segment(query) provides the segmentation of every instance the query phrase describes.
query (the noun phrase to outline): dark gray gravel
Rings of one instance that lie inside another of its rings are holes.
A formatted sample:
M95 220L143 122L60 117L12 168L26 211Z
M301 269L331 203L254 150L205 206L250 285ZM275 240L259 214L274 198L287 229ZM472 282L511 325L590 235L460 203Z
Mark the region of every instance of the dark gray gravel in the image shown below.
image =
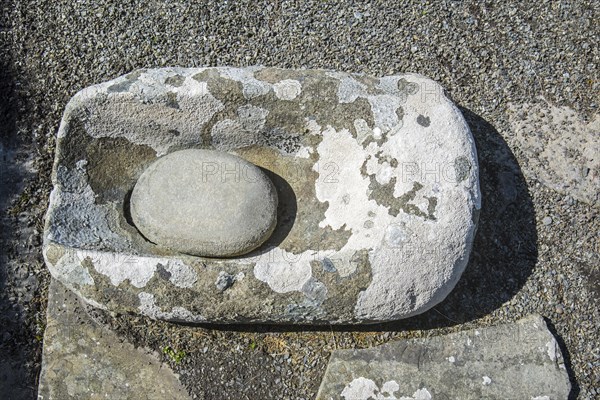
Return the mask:
M414 71L440 81L464 111L476 137L481 163L484 207L471 265L448 300L423 316L383 326L313 331L306 328L241 327L214 329L183 327L134 317L97 315L126 338L160 351L166 346L186 352L181 362L169 361L187 387L199 398L283 399L313 398L332 348L364 347L399 337L421 336L514 320L534 311L546 317L558 336L570 366L575 398L592 399L600 396L599 242L599 210L552 191L532 179L526 180L518 165L524 165L522 152L509 145L508 104L537 103L540 95L553 104L574 108L585 121L597 114L600 83L599 69L600 3L596 1L552 2L547 1L475 3L450 1L431 3L312 1L305 2L211 1L198 3L178 1L5 1L0 6L0 193L2 249L0 257L0 391L6 399L34 398L39 368L45 292L49 280L40 255L40 237L49 190L54 138L66 102L79 89L136 69L163 66L266 65L284 67L328 68L379 75Z

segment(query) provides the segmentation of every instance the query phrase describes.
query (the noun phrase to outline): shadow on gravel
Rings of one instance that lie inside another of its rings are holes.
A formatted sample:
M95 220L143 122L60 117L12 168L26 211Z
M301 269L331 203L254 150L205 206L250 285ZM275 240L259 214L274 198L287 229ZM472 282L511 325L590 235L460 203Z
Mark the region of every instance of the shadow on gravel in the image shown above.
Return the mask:
M554 325L548 318L544 317L544 319L547 325L549 330L553 335L555 337L561 351L566 369L568 374L571 385L571 391L569 394L568 400L575 400L578 398L580 391L580 387L575 377L575 374L572 367L571 358L564 341L559 335Z
M26 172L22 163L17 161L18 144L16 120L18 111L17 106L18 102L15 84L16 73L8 52L4 50L4 43L0 43L0 397L13 400L28 399L33 399L37 390L37 384L35 376L31 376L32 370L32 361L25 344L29 342L29 337L24 337L25 325L23 309L15 297L10 297L9 293L15 293L6 289L8 284L8 259L17 257L12 251L11 241L16 242L17 235L15 217L7 214L12 200L23 188ZM3 27L0 20L0 31Z

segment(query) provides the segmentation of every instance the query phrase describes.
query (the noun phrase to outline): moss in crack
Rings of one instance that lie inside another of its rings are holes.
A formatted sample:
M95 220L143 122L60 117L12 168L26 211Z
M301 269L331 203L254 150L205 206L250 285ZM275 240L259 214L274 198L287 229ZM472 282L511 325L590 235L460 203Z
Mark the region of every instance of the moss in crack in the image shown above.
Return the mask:
M185 351L179 350L174 350L170 345L169 347L168 345L163 347L162 351L169 359L177 364L179 364L186 356L187 355Z

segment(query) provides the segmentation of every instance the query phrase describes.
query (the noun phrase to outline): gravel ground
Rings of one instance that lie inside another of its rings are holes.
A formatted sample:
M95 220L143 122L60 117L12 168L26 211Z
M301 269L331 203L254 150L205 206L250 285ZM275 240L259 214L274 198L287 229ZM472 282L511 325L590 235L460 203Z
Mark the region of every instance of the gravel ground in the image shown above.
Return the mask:
M598 113L600 51L598 47L600 10L599 2L496 2L484 5L466 2L344 2L340 1L276 2L242 1L172 2L5 0L0 7L0 196L2 248L0 260L0 391L6 399L35 399L48 278L40 252L40 238L49 190L55 136L65 104L79 89L136 69L163 66L265 65L283 67L329 68L378 76L399 72L418 72L439 81L463 110L476 137L480 158L484 208L470 265L456 289L445 302L422 316L391 324L359 328L261 327L186 327L129 316L112 316L92 311L99 321L112 327L127 340L160 352L197 398L297 399L314 397L332 348L364 347L401 337L424 336L515 320L533 311L547 317L565 352L574 389L573 398L591 399L600 397L599 242L599 209L548 189L522 170L525 154L512 144L509 120L509 104L547 102L575 109L584 123Z

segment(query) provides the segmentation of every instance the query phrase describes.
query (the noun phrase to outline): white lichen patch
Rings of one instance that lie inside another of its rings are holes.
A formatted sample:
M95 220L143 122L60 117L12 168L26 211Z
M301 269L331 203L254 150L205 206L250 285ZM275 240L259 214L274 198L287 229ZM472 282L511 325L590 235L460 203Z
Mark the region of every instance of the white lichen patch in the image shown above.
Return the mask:
M317 151L320 156L319 162L314 165L313 169L320 174L316 182L315 189L317 198L321 203L329 202L329 206L325 213L325 219L318 225L323 228L329 226L335 230L340 229L344 225L355 234L360 230L364 222L364 216L369 212L377 209L375 202L368 199L368 190L369 182L367 178L361 175L361 167L366 157L363 148L354 139L348 130L335 131L331 126L323 131L323 141L317 146ZM370 243L366 242L363 246L354 248L368 248Z
M346 385L340 394L340 396L347 400L432 400L432 397L430 393L426 388L422 388L415 391L412 396L403 396L397 397L394 393L400 390L399 384L393 380L385 382L380 389L376 383L372 380L364 377L358 377Z
M133 80L127 79L93 86L78 93L70 102L65 113L85 106L91 111L85 120L85 129L87 134L95 138L125 138L134 144L150 146L159 156L167 153L170 147L184 144L197 139L200 126L211 119L214 114L223 109L224 105L209 92L206 82L198 82L192 77L204 69L162 69L143 72ZM184 80L181 86L171 86L163 83L166 79L179 74ZM61 123L59 137L66 135L66 125ZM110 91L120 84L126 84L122 91ZM150 126L147 121L153 121ZM108 97L112 101L105 101Z
M429 108L430 126L424 127L418 123L415 116L425 112L423 105L410 97L405 106L405 121L402 127L394 127L388 135L388 139L380 146L374 146L373 142L364 149L368 175L374 175L379 184L386 184L394 180L394 197L400 197L410 192L417 182L421 187L409 202L424 214L428 211L429 199L436 199L435 220L429 220L401 211L395 219L386 209L375 214L386 217L375 221L374 231L385 231L391 224L395 225L387 236L399 239L377 243L370 259L373 270L373 281L370 287L361 294L357 308L357 315L371 315L375 313L404 314L437 303L451 290L467 262L463 254L468 253L476 225L472 221L472 208L480 209L479 189L476 168L470 168L467 178L460 182L454 168L455 158L462 154L474 164L476 157L475 148L466 125L456 120L453 130L449 130L449 121L455 118L456 112L448 101ZM397 166L391 171L388 160L396 160ZM364 214L357 210L348 210L350 214L357 215ZM339 208L339 204L332 202L329 207ZM462 231L465 236L457 236L456 231ZM418 269L410 266L421 265Z
M375 382L373 380L362 377L358 377L351 382L347 384L343 390L340 394L340 396L347 400L367 400L373 398L376 394L379 389Z
M371 94L368 87L351 76L343 73L332 72L327 74L340 81L337 94L340 103L351 103L355 101L360 97L366 99L370 104L376 127L384 134L394 127L402 126L402 121L399 117L397 111L406 101L406 96L398 90L398 86L399 76L386 77L388 79L381 79L375 90L380 92L380 94Z
M546 343L546 351L550 360L554 361L558 360L557 359L558 348L557 350L558 345L555 339L552 337L550 341Z
M454 108L449 102L439 102L430 113L430 126L424 127L416 121L421 105L416 101L406 105L414 117L412 121L394 126L386 141L381 144L371 141L367 147L362 146L369 137L381 137L383 130L377 126L372 131L362 119L353 121L359 135L355 139L347 129L337 130L329 126L323 129L314 120L307 120L307 129L310 135L319 135L322 139L315 150L320 159L312 168L320 174L315 183L315 190L318 201L330 204L319 226L323 228L342 229L353 232L342 250L326 255L333 260L337 271L342 277L349 276L357 269L350 259L355 251L368 248L374 282L360 295L356 309L357 317L380 317L413 313L444 298L455 283L467 261L463 255L468 252L474 229L471 213L473 207L480 208L479 192L476 168L470 168L464 181L459 180L454 165L457 155L464 154L467 160L476 160L475 148L465 123L460 124ZM310 261L314 259L314 254L307 252L293 256L294 262L287 260L280 249L274 249L257 262L254 275L278 292L300 291L303 285L310 277ZM415 182L422 186L411 201L411 207L415 207L424 214L429 211L430 198L436 198L435 220L427 220L420 216L401 211L396 215L391 215L390 210L372 197L371 180L368 175L374 176L377 183L383 185L394 183L393 194L397 199L414 189ZM448 131L448 119L454 119L459 131ZM342 100L353 101L352 97L345 97L341 91ZM456 227L466 235L456 236Z
M305 146L301 146L296 153L295 156L299 158L309 158L312 153L313 153L313 149L311 147Z
M254 274L256 278L268 284L271 289L278 293L286 293L296 291L302 291L304 286L312 276L312 270L309 262L304 253L299 257L290 253L284 252L288 254L283 254L276 260L271 260L267 257L262 257L257 262L254 268Z
M274 92L277 97L282 100L293 100L300 95L302 88L301 84L298 80L287 79L279 82L273 85Z
M197 274L193 268L187 265L180 260L176 259L171 259L163 266L170 275L169 279L171 283L178 287L183 288L189 288L193 287L196 282L198 278Z
M156 272L160 264L171 274L169 280L176 286L183 288L193 287L198 278L194 270L179 259L171 258L161 258L131 255L119 253L90 250L71 249L67 248L65 253L53 267L59 274L71 276L71 281L80 284L93 284L93 280L83 262L88 261L97 272L109 278L112 285L117 286L126 281L138 288L144 288Z
M96 271L106 276L110 279L112 285L117 286L127 280L132 285L138 288L144 288L156 271L158 264L168 263L169 259L155 259L148 257L141 257L118 253L76 250L79 257L89 257Z
M420 388L422 389L419 389L413 393L412 397L400 397L399 400L432 400L432 396L430 392L425 388Z
M386 393L390 395L394 395L392 394L400 389L399 385L395 380L391 380L384 383L381 388L381 392L385 394Z
M461 153L469 160L476 160L475 148L466 124L456 121L455 130L448 130L448 119L453 119L456 112L451 103L441 103L429 108L430 126L423 127L415 120L422 106L416 100L405 104L415 118L401 126L395 126L382 144L372 141L365 147L346 130L337 131L331 127L324 128L321 135L323 139L316 148L320 160L313 168L320 173L315 185L317 199L329 205L320 227L343 228L352 232L348 242L335 256L366 248L374 249L369 253L374 278L369 288L360 295L356 311L359 317L386 315L405 315L442 300L452 287L468 261L462 256L467 253L475 228L472 218L472 207L480 208L479 192L476 168L469 168L466 179L459 180L453 164ZM383 200L372 196L371 175L379 185L393 184L393 197L399 198L415 190L415 182L420 186L406 208L395 215L383 204ZM356 120L362 144L370 136L376 136L376 128L369 135L367 126ZM425 215L430 212L431 198L436 200L433 220L406 212L415 208ZM462 231L465 236L456 236L457 227Z
M327 73L327 75L339 81L338 91L337 94L339 103L351 103L355 101L360 97L368 97L368 89L366 85L358 81L352 77L344 73L331 71Z

